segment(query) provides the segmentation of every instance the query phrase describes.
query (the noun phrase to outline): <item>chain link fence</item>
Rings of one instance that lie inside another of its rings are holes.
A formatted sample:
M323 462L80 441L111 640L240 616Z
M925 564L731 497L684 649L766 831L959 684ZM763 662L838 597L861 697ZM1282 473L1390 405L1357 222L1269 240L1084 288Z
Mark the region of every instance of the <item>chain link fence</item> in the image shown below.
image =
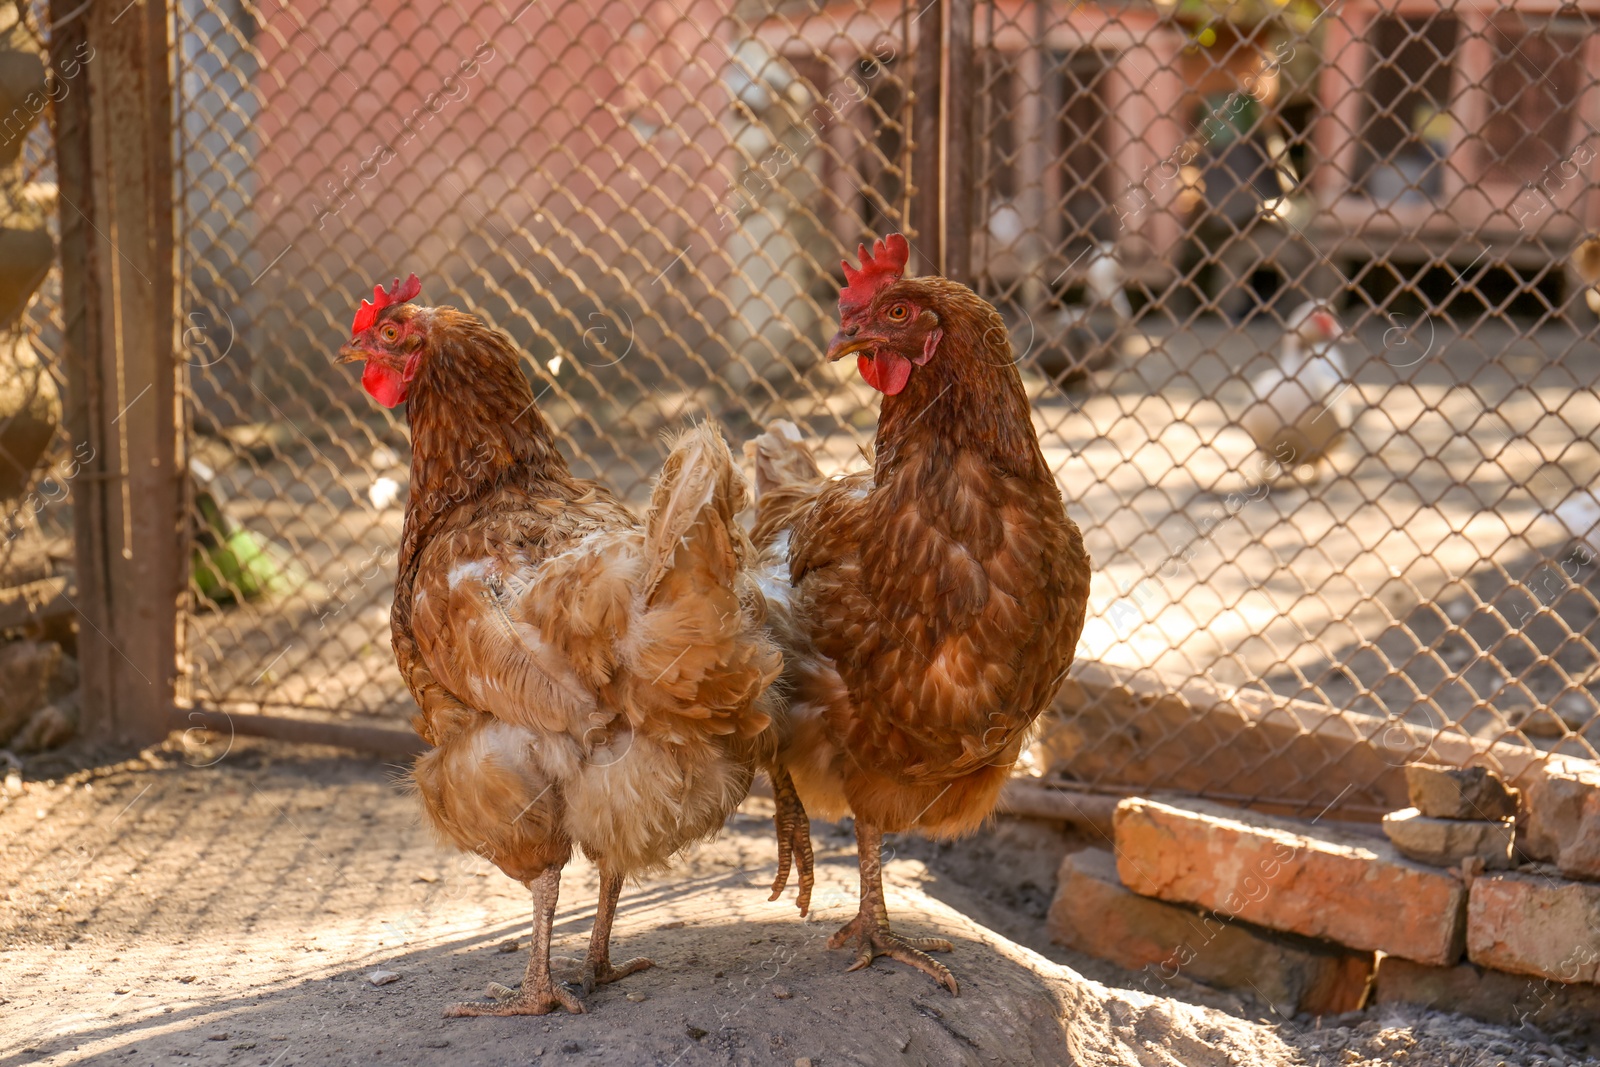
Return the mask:
M1266 2L735 2L659 0L337 4L174 0L179 247L194 549L182 694L199 706L397 724L410 710L389 649L387 611L407 484L404 418L375 407L331 356L371 283L416 269L427 301L461 306L512 334L575 469L641 501L669 430L714 416L737 443L777 416L797 421L832 471L857 465L875 426L874 394L819 356L834 323L840 253L872 235L937 217L971 247L970 279L1011 321L1042 444L1097 564L1078 677L1112 677L1109 689L1068 688L1059 772L1095 788L1148 785L1151 750L1175 746L1159 774L1182 789L1220 797L1333 799L1357 813L1386 803L1349 752L1394 736L1440 740L1436 758L1554 750L1593 758L1600 733L1595 551L1600 550L1600 350L1596 347L1600 18L1589 6ZM1241 747L1158 715L1156 695L1199 687L1283 714L1324 742L1291 763L1217 758ZM960 180L931 215L918 161L933 151ZM928 35L925 20L971 15L966 34ZM942 84L971 87L937 111Z
M71 568L71 517L64 504L75 466L70 440L61 425L65 375L56 357L60 339L60 272L49 253L54 232L55 189L50 130L43 117L49 98L73 90L72 82L53 75L46 79L42 58L44 47L35 12L26 3L0 6L0 67L7 82L0 96L12 106L0 112L0 318L0 510L0 619L26 617L25 604L37 604L48 586L52 596Z

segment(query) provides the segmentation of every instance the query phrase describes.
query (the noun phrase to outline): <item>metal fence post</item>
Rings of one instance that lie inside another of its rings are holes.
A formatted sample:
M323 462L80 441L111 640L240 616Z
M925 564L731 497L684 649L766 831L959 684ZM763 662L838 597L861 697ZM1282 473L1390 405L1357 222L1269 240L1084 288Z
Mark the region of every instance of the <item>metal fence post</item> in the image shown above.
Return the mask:
M913 189L909 215L915 235L921 273L941 273L943 268L941 192L943 184L942 102L943 9L946 0L930 0L926 7L918 8L911 27L916 35L913 120Z
M971 284L974 154L972 106L977 87L974 69L974 0L931 0L913 19L917 34L914 170L915 185L911 216L916 231L918 251L928 260L921 269Z
M974 161L977 149L974 137L973 108L978 86L974 69L974 0L947 0L943 3L945 51L943 57L944 90L943 153L944 163L942 196L944 273L948 278L973 285L972 254L974 203Z
M74 439L94 451L72 486L83 694L83 734L92 737L142 742L164 737L173 705L178 617L187 540L182 524L175 372L170 55L166 3L140 0L131 8L53 0L51 54L58 72L67 56L78 56L86 85L56 101L66 360L71 394L66 415Z

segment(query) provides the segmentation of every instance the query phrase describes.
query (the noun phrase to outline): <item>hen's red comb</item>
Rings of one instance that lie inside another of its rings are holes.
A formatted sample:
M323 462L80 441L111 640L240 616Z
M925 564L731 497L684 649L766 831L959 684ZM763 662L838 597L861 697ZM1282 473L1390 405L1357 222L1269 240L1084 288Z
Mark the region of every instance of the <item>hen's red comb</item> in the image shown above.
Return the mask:
M909 243L902 234L893 233L875 242L871 253L864 244L858 246L859 268L854 268L846 259L842 264L847 284L840 292L839 304L842 311L855 310L866 306L878 290L902 278L909 256Z
M351 334L359 334L372 326L376 320L379 312L386 307L407 302L419 295L421 285L420 280L415 273L411 273L403 284L397 277L390 289L386 291L381 283L374 286L374 297L372 301L363 300L354 317Z

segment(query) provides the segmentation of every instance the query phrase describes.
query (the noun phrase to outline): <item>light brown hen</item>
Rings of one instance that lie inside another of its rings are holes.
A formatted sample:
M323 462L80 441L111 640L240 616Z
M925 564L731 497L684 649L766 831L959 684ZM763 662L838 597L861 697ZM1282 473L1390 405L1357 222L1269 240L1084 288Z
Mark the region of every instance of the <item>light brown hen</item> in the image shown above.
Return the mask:
M455 309L407 303L421 289L415 275L363 304L340 358L365 361L363 386L387 407L406 401L413 442L411 482L392 617L392 639L400 670L420 709L413 725L433 747L414 766L415 785L432 826L460 849L476 852L533 890L534 941L521 993L500 1003L456 1004L451 1015L502 1015L584 1010L581 1001L551 978L549 948L561 869L577 846L598 866L601 884L597 915L582 972L584 991L652 965L646 958L611 964L608 936L624 879L663 867L684 847L715 833L747 793L757 766L770 770L779 800L780 864L774 900L787 880L791 852L801 864L801 912L805 913L811 880L807 823L776 757L785 709L772 690L782 659L764 627L765 602L748 568L755 554L734 518L746 501L746 486L718 430L706 425L685 433L670 451L643 522L599 484L572 476L507 337Z

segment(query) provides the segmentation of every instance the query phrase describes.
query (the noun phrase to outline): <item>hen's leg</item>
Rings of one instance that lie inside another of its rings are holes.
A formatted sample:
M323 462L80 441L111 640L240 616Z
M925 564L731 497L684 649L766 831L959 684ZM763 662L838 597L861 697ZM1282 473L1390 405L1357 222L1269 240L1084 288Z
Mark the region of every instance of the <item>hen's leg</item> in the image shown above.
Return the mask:
M789 775L783 767L775 765L769 771L773 786L775 803L775 820L778 844L778 869L769 900L777 900L786 887L792 861L797 868L799 879L797 905L802 916L807 914L814 881L812 848L809 833L809 820Z
M858 954L848 972L868 967L876 956L887 956L923 971L958 996L959 983L947 967L926 954L930 951L950 951L954 946L946 939L905 937L890 931L882 883L881 854L882 830L858 820L856 825L861 883L861 901L858 915L829 939L828 948L834 949L852 945Z
M591 993L596 985L610 983L655 965L651 959L643 957L633 958L613 967L609 955L609 941L616 909L624 879L622 874L611 872L603 862L600 866L601 885L596 917L586 957L581 963L581 981L585 993ZM573 959L572 965L581 962Z
M552 866L529 884L534 900L533 940L526 972L520 991L509 999L495 1003L470 1002L453 1005L445 1013L447 1017L480 1016L542 1015L562 1007L570 1013L584 1013L585 1008L579 999L552 981L550 973L550 953L553 921L559 890L560 868Z

